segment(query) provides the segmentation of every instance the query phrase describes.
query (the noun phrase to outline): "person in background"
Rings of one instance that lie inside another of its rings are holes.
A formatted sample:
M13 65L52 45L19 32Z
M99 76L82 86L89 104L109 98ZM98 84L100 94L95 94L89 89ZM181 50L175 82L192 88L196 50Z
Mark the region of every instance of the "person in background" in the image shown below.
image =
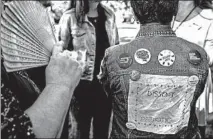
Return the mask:
M85 139L89 138L90 130L92 125L93 132L91 133L95 139L108 139L108 133L109 123L111 112L111 104L110 100L106 95L103 89L96 76L98 75L100 68L100 64L102 57L103 59L105 49L111 46L119 43L117 28L115 22L115 16L111 9L100 3L100 0L74 0L75 4L74 8L65 12L62 16L60 22L60 40L65 43L65 47L69 50L76 50L74 51L82 50L86 51L86 66L85 71L82 76L80 83L76 89L73 96L71 103L71 112L69 118L71 120L71 126L69 138L80 138Z
M15 138L22 139L45 138L58 138L61 134L60 130L63 125L66 114L68 110L71 98L73 94L75 88L79 82L82 73L82 69L77 61L71 58L62 51L62 43L58 43L54 48L53 53L51 57L45 73L46 80L46 85L43 91L40 91L34 82L30 79L25 71L21 71L9 73L7 73L5 69L3 64L4 58L1 58L1 126L1 137L5 139L17 139ZM69 78L70 75L73 78Z
M176 36L170 25L174 15L176 15L178 7L178 0L132 0L130 2L136 17L140 22L140 30L135 40L123 45L112 46L106 50L101 66L101 70L99 78L109 97L112 97L113 119L111 137L112 139L125 138L131 138L146 139L151 138L170 139L174 138L181 139L200 139L201 137L197 121L195 110L196 101L204 89L208 74L208 56L204 49L197 45Z
M200 97L197 102L197 113L199 124L200 129L202 134L203 139L204 138L206 122L206 119L208 115L208 113L213 112L213 102L212 104L213 98L212 82L213 74L213 10L212 1L210 0L194 0L190 1L179 1L179 7L178 12L174 19L174 22L172 23L172 27L175 32L176 32L177 36L196 44L205 49L208 55L210 60L209 65L211 69L211 72L209 73L209 77L204 91Z
M66 44L65 47L69 50L86 50L86 66L85 71L82 76L80 83L74 92L74 96L71 102L71 111L69 119L72 120L69 138L80 138L85 139L89 138L90 130L92 125L93 132L91 132L93 138L100 139L108 139L108 133L109 123L111 112L111 104L104 91L96 76L99 72L101 59L103 58L105 49L111 46L119 43L117 28L115 22L115 16L111 9L100 3L100 0L74 0L75 4L74 8L65 12L62 17L60 21L60 40Z

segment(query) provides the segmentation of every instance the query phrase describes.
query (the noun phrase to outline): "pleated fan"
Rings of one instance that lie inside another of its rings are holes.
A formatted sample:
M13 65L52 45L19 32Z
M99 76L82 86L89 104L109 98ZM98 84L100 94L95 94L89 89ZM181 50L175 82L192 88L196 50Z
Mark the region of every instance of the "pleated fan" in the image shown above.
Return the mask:
M53 47L56 42L55 36L53 30L53 25L51 24L50 17L47 10L39 2L35 1L13 1L8 4L1 16L1 45L2 53L4 60L4 64L7 71L10 72L26 69L47 65L49 61Z

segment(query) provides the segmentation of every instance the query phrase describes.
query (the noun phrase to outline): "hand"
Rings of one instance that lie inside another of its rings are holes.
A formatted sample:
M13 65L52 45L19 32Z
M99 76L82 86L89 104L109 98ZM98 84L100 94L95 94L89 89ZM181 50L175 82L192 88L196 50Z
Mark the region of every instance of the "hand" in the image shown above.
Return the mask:
M74 59L70 58L70 57L66 52L62 52L63 47L62 49L63 44L61 43L59 43L54 47L52 56L50 59L50 61L46 69L46 85L53 84L59 85L63 85L71 89L76 87L78 84L79 83L82 72L82 68L80 66L79 62L78 62Z

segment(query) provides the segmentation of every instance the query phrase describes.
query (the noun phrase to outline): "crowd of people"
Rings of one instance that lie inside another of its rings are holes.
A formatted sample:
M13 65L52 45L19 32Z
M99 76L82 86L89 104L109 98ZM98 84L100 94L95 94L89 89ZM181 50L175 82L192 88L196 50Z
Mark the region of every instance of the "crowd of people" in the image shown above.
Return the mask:
M118 2L101 2L101 0L72 0L68 1L40 1L47 9L55 27L55 33L58 42L54 45L48 66L8 73L3 66L4 59L2 55L1 60L1 138L23 139L40 138L57 138L66 139L71 138L84 139L93 138L97 139L150 138L168 139L172 138L183 139L202 139L213 138L213 86L212 82L213 78L213 8L211 0L194 0L190 1L172 0L132 0L124 3ZM116 12L119 4L124 5L124 9L133 12L134 18L141 25L135 39L125 44L119 44L119 36L116 18ZM83 69L78 62L67 55L66 50L71 51L86 50L86 65ZM4 1L1 5L3 10L10 1Z

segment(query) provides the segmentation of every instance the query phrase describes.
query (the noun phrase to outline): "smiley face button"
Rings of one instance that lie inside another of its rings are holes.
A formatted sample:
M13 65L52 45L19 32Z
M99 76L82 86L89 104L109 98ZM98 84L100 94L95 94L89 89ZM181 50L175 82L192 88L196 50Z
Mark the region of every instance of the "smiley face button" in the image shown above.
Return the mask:
M175 57L174 53L170 50L164 50L160 52L158 56L158 60L159 62L162 66L166 66L167 67L172 65L175 61Z
M140 64L145 64L149 62L151 58L151 54L149 50L142 48L140 49L139 49L135 52L134 57L136 62Z

